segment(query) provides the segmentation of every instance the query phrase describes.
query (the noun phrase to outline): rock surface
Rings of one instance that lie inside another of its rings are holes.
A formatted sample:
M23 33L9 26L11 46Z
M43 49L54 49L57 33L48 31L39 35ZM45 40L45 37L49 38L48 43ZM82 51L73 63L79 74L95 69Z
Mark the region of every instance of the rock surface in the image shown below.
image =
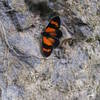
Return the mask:
M95 0L1 0L0 3L0 100L100 100L100 5L99 1ZM43 29L48 23L48 19L55 15L59 15L61 19L62 23L61 28L63 35L60 46L58 48L54 49L50 57L44 58L41 54L40 49L41 33Z

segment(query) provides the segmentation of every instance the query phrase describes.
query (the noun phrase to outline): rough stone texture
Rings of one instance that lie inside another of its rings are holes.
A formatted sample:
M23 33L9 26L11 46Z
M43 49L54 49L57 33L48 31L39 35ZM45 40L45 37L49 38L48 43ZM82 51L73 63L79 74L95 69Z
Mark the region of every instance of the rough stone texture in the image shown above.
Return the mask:
M99 0L42 0L1 0L0 3L0 100L100 100L100 4ZM46 58L42 57L40 50L41 32L44 27L47 23L50 17L56 14L60 16L62 23L61 29L63 33L63 37L62 37L60 46L58 48L54 49L50 57Z

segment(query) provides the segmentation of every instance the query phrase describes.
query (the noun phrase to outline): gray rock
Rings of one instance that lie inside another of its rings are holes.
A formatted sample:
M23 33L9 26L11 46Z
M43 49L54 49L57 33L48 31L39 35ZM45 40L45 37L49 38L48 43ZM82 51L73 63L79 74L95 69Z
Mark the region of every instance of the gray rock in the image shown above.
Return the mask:
M2 0L0 3L0 100L99 100L100 96L100 17L98 11L99 3L96 1L89 1L83 0L84 1L75 0L77 1L67 0L38 0L30 0L27 4L26 0ZM56 14L60 16L61 20L61 29L63 33L63 36L60 42L61 42L58 48L54 49L52 53L48 58L44 58L41 53L41 33L46 25L48 19ZM32 9L30 9L29 2L31 2Z

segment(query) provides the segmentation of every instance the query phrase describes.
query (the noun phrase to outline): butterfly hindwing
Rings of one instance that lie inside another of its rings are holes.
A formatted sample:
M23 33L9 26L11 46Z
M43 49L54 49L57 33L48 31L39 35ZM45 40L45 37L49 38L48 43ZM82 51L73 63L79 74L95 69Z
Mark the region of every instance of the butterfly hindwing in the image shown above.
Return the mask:
M53 47L51 46L46 45L44 41L42 41L42 52L43 56L47 57L51 54Z
M60 40L54 37L51 38L54 40L52 47L53 45L53 48L59 47L58 46L60 42L58 41Z

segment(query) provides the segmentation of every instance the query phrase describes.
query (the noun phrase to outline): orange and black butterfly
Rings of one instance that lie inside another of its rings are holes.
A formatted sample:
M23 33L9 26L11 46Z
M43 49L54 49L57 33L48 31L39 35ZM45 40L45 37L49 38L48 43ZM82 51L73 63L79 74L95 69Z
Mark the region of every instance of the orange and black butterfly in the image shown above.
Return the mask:
M59 40L62 36L62 33L59 28L60 28L60 26L61 22L59 16L55 16L57 17L52 18L47 26L44 31L43 33L42 31L42 47L41 48L43 56L48 57L51 53L54 47L55 49L59 44Z

